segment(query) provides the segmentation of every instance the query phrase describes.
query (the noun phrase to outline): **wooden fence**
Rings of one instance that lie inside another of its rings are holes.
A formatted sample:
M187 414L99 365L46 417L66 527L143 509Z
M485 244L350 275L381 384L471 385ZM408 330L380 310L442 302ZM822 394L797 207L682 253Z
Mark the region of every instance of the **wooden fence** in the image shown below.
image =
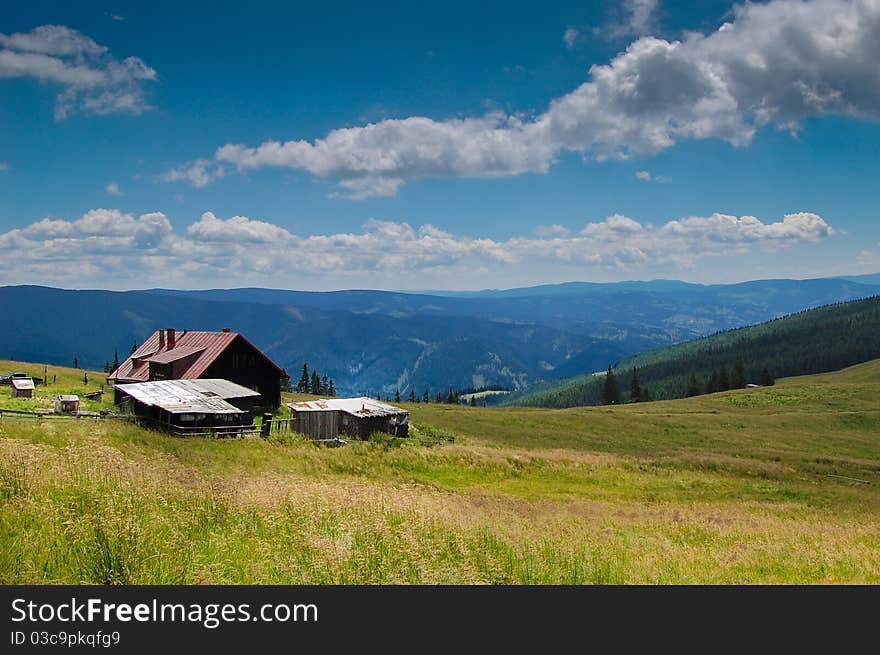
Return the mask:
M158 420L130 415L125 415L124 417L141 426L165 432L173 436L188 437L212 437L216 438L229 437L243 438L258 434L259 427L253 424L243 425L199 426L181 426L169 424Z
M0 423L4 420L35 420L40 423L43 420L82 419L90 419L99 420L103 417L98 413L79 414L57 414L51 413L33 412L21 410L0 409Z

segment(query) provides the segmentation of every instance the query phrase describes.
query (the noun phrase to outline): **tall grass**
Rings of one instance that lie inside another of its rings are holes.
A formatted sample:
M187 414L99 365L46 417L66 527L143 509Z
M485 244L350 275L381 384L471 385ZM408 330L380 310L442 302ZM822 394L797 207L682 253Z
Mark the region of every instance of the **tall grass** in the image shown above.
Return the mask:
M417 430L427 434L456 434L455 444L423 445L417 440L356 442L342 448L322 448L299 439L187 440L150 432L123 422L0 423L0 583L178 584L183 583L482 583L486 584L747 583L880 583L880 455L875 398L880 385L862 371L856 384L843 377L784 382L764 395L737 394L628 408L552 411L424 407L418 410ZM867 485L831 477L829 473L867 480Z

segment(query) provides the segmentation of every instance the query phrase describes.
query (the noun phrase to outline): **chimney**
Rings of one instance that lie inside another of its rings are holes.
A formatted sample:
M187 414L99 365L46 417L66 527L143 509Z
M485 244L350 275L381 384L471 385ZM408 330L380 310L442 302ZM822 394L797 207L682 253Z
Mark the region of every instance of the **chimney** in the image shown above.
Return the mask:
M174 348L176 339L175 336L175 329L171 328L166 330L167 335L168 349L170 350Z
M165 334L163 330L159 330L159 349L160 351L164 349L165 345Z
M224 333L230 333L231 331L231 329L229 328L223 328L222 331Z

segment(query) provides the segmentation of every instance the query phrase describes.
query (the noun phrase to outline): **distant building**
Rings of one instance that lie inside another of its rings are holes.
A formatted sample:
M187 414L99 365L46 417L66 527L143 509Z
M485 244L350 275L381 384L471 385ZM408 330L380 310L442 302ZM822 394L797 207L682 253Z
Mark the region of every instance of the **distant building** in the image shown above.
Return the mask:
M288 378L286 373L239 333L232 332L227 329L217 332L166 329L154 332L146 341L107 378L109 382L122 384L175 379L225 379L258 392L261 398L260 406L277 407L281 402L282 381ZM121 399L117 393L114 401L118 404Z
M12 394L12 398L32 398L35 387L33 379L29 378L15 378L11 380Z
M254 404L260 400L260 393L224 379L199 379L195 380L167 380L115 385L115 391L122 399L119 404L122 412L149 426L184 436L196 434L215 435L243 434L253 431Z
M400 408L366 397L359 398L329 399L288 403L291 414L291 430L308 436L314 439L334 439L342 435L366 440L373 432L383 432L399 437L407 437L409 412Z
M74 414L79 411L80 403L80 398L76 395L71 395L64 394L56 396L54 404L54 412L57 414Z

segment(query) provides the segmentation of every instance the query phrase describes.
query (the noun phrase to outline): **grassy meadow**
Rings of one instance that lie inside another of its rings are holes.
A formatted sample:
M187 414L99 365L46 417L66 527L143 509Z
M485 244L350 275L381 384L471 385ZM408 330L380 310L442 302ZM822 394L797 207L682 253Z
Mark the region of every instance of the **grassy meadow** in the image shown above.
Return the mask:
M335 448L317 447L291 435L236 440L178 439L118 421L0 421L0 583L250 583L254 584L349 583L879 583L880 572L880 360L835 373L782 380L774 387L733 391L677 401L559 410L409 404L414 436L455 435L455 443L422 446L418 440L380 440ZM42 365L0 362L0 369L42 372ZM58 368L58 382L75 386L78 372ZM1 388L0 409L12 401Z

